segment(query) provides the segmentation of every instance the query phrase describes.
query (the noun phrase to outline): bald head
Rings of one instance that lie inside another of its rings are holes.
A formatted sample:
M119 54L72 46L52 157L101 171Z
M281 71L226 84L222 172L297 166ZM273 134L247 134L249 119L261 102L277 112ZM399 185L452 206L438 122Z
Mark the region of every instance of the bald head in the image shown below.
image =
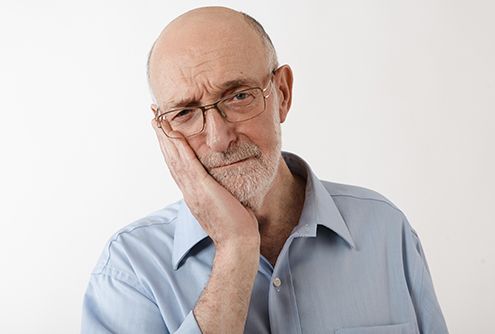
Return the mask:
M223 57L226 64L234 57L248 58L244 60L263 65L269 72L278 67L277 55L270 38L260 23L247 14L223 7L202 7L187 12L176 18L165 27L153 45L149 53L147 64L147 71L148 79L153 96L160 94L158 86L163 86L167 80L178 74L170 72L184 72L179 75L194 75L189 69L200 66L201 62L209 62L211 66L219 66L213 63L213 58L217 56L217 63L221 63Z

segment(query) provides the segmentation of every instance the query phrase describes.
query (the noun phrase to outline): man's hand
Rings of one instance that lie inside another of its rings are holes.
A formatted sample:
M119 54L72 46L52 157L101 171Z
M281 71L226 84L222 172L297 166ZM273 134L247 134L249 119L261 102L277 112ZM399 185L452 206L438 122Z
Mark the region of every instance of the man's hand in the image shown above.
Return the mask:
M153 119L152 124L157 135L164 158L173 178L179 187L190 210L218 248L228 247L228 245L244 245L248 243L254 246L259 244L259 233L257 220L254 214L250 209L245 207L227 190L209 175L184 137L179 132L173 132L181 137L177 139L171 139L164 134L157 121Z
M251 294L259 264L260 248L260 237L257 220L254 214L250 209L246 208L227 190L209 175L183 136L177 139L171 139L165 135L154 118L151 123L156 132L164 158L175 181L179 187L190 210L213 241L216 247L212 271L207 285L204 289L194 308L193 313L200 329L203 334L212 333L243 333L249 307Z

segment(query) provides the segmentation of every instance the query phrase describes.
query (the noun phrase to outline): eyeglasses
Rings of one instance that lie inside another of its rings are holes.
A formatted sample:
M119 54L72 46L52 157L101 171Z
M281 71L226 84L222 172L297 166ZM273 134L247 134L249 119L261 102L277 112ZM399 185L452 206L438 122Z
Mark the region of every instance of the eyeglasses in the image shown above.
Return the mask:
M173 138L178 138L180 137L170 132L175 131L180 133L185 137L190 137L203 132L205 125L205 112L211 109L216 109L225 120L232 123L247 121L259 115L265 111L266 107L266 99L270 96L270 92L266 95L272 81L272 77L275 72L273 70L269 82L265 88L253 87L240 90L220 99L214 103L201 106L177 108L163 113L156 116L159 126L168 137Z

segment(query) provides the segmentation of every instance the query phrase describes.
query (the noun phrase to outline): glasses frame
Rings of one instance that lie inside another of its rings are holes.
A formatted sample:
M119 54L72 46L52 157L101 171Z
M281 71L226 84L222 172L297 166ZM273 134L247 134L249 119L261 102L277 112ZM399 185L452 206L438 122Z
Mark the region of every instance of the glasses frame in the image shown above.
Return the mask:
M202 127L199 131L194 133L186 136L182 135L186 138L192 137L200 134L205 130L206 119L205 112L211 109L216 109L225 120L230 123L237 123L247 121L256 117L263 113L266 109L266 99L271 95L271 91L265 96L266 91L271 87L272 80L277 70L278 69L274 69L270 74L270 79L268 83L265 88L257 87L250 87L240 90L221 98L215 102L210 104L199 106L194 106L188 108L195 108L201 109L202 113ZM218 108L218 104L227 100L242 92L248 91L253 89L259 89L262 93L264 106L262 111L246 119L239 121L232 121L227 118L227 116L221 108ZM163 113L159 114L160 109L158 106L157 111L158 115L154 118L158 121L158 125L162 130L162 131L167 137L177 139L181 137L171 136L162 128L160 119L165 115L185 109L189 109L186 107L174 108Z

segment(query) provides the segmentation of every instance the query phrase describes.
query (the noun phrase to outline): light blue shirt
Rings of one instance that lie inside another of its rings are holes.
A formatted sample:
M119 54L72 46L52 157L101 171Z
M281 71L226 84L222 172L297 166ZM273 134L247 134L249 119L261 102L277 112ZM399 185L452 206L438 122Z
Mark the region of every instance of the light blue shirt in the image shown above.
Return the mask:
M287 240L274 267L261 255L253 290L244 333L279 333L283 334L310 333L368 334L419 333L443 334L448 332L434 289L425 256L418 236L400 210L383 196L371 190L354 186L320 181L302 159L291 153L283 152L283 156L291 171L306 178L305 202L299 222ZM150 214L117 232L108 242L91 276L84 299L82 323L82 333L161 333L201 333L192 311L210 275L215 252L213 243L193 216L183 200Z

